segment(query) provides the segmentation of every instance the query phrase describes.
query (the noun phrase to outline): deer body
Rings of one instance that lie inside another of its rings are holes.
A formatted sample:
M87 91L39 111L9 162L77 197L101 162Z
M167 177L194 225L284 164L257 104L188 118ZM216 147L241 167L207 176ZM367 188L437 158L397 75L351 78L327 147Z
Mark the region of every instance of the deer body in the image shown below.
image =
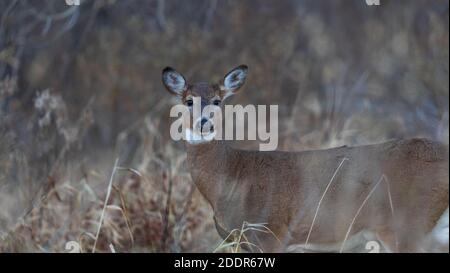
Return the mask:
M211 205L218 233L225 239L233 229L240 229L243 222L263 223L272 233L251 232L249 240L266 252L285 251L289 245L301 245L305 250L314 245L337 245L332 251L347 251L346 243L364 232L369 232L390 251L411 252L421 251L434 240L444 244L448 252L448 187L449 183L448 148L442 144L424 139L397 140L371 145L298 152L287 152L275 151L265 152L234 149L222 140L211 140L203 142L187 143L187 160L192 178L199 190ZM223 100L230 92L234 93L243 83L248 68L241 66L229 73L221 86L215 85L205 89L187 85L183 77L171 68L163 71L163 81L171 93L178 93L184 103L192 96L201 96L204 101L214 98ZM206 120L199 125L203 132L213 130ZM437 222L445 228L436 229Z
M262 245L265 251L279 251L288 245L305 243L319 202L327 186L341 162L342 164L324 197L309 239L310 243L329 244L342 242L356 213L369 193L376 187L351 228L350 234L355 234L362 230L371 230L393 251L418 251L418 244L423 237L430 232L448 206L448 154L442 145L422 139L412 139L358 147L342 147L328 150L297 152L264 152L240 150L234 149L219 141L196 145L187 145L188 161L192 177L198 188L211 205L215 214L215 220L220 234L224 239L232 229L241 228L243 221L254 223L267 223L267 227L280 239L281 243L269 234L255 234L253 240ZM383 175L386 179L377 185ZM392 209L390 204L392 198Z

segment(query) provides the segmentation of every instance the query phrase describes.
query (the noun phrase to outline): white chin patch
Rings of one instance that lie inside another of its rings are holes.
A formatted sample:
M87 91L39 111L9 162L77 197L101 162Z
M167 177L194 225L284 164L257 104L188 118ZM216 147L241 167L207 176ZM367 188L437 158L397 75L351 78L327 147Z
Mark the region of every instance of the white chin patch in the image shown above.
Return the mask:
M190 129L186 129L186 141L190 144L199 144L209 142L215 138L216 132L214 131L209 133L203 134L198 134L194 132Z

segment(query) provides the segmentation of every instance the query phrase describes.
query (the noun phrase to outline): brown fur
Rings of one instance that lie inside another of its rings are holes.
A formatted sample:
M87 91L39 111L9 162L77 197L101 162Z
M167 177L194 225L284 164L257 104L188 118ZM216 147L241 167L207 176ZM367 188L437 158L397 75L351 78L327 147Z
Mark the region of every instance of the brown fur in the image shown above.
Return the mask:
M196 145L187 145L188 159L192 177L198 188L212 206L220 235L224 237L233 229L241 227L243 221L254 223L265 223L283 243L281 244L272 236L255 232L252 238L260 243L265 251L281 251L287 245L304 243L312 222L318 202L337 167L344 158L348 159L343 163L322 203L310 237L310 243L334 243L342 241L356 212L367 195L384 174L388 181L380 183L356 220L351 230L351 235L363 230L373 231L381 237L392 239L384 242L392 251L418 251L418 244L433 227L440 216L448 206L448 149L441 144L424 139L412 139L386 142L381 144L353 147L344 147L325 150L297 152L266 152L239 150L234 149L219 141ZM391 192L394 211L392 216L388 192L388 184Z

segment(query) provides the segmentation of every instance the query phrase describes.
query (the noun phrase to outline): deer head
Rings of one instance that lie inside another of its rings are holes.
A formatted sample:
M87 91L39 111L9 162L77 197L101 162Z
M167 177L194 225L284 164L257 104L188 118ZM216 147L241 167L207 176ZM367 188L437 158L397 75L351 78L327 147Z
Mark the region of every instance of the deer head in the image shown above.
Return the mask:
M214 108L221 108L224 100L238 92L245 82L248 69L247 65L240 65L226 74L222 81L218 83L208 83L202 82L191 84L188 83L183 75L170 67L166 67L162 72L162 81L168 92L177 97L179 103L188 107L190 112L189 119L184 121L185 128L189 128L186 133L188 142L193 142L193 138L197 140L196 142L202 142L212 140L216 132L214 127L214 123L212 117L209 113L214 112ZM200 113L195 121L194 119L194 108L198 101ZM212 111L203 111L207 108L212 108Z

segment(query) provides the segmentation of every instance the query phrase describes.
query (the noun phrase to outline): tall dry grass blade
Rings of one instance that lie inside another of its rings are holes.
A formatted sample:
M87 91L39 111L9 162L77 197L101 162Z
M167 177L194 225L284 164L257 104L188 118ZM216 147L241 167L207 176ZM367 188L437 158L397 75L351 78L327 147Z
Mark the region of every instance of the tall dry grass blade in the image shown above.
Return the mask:
M395 217L395 212L393 204L389 181L385 175L383 175L384 177L384 181L386 182L387 186L387 190L390 206L392 218L393 220L397 219ZM395 242L396 248L396 252L398 252L398 245L399 245L397 233L395 228L394 230Z
M305 243L305 248L307 248L307 247L312 230L316 220L316 218L320 209L321 204L330 186L334 180L338 172L342 166L345 161L350 159L344 157L336 169L334 173L326 187L319 201L314 215L313 220L310 227Z
M237 253L240 247L240 244L245 231L244 230L247 223L245 220L242 225L238 236L238 241L237 239L238 244L236 245L235 250L234 252Z
M117 167L117 170L126 171L130 172L138 176L138 177L142 177L143 175L137 170L132 168L124 167Z
M239 229L232 229L229 234L225 237L216 249L213 251L214 253L223 248L225 248L229 246L231 244L235 245L233 244L238 243L234 241L229 243L226 243L228 240L234 233L239 232ZM234 240L233 238L232 240Z
M256 244L251 242L246 235L249 231L259 232L267 234L271 234L281 245L281 241L279 239L270 228L266 227L266 223L249 223L244 221L240 229L233 229L219 245L213 252L216 252L222 249L231 248L231 253L239 253L242 245L248 245L252 252L255 247L259 252L263 252L262 248ZM231 238L232 242L227 242L233 235L233 238Z
M108 186L107 193L101 215L97 231L95 238L94 245L92 251L92 253L95 253L96 247L98 240L104 217L110 195L112 187L113 180L116 170L116 169L118 165L119 159L118 157L115 161L114 165L110 178Z
M131 228L131 223L129 215L124 196L120 189L113 185L113 189L118 193L121 203L121 212L125 219L127 229L130 237L131 242L131 246L133 249L134 243L134 239Z
M347 240L356 219L359 215L366 203L369 199L378 186L383 180L385 177L384 173L363 201L360 207L359 207L350 224L340 249L340 253L342 253L344 249L345 244Z
M281 241L272 230L266 226L268 224L266 223L257 223L253 224L251 223L247 223L247 229L252 230L259 231L259 232L271 234L281 245L282 243ZM263 229L260 229L261 228Z

